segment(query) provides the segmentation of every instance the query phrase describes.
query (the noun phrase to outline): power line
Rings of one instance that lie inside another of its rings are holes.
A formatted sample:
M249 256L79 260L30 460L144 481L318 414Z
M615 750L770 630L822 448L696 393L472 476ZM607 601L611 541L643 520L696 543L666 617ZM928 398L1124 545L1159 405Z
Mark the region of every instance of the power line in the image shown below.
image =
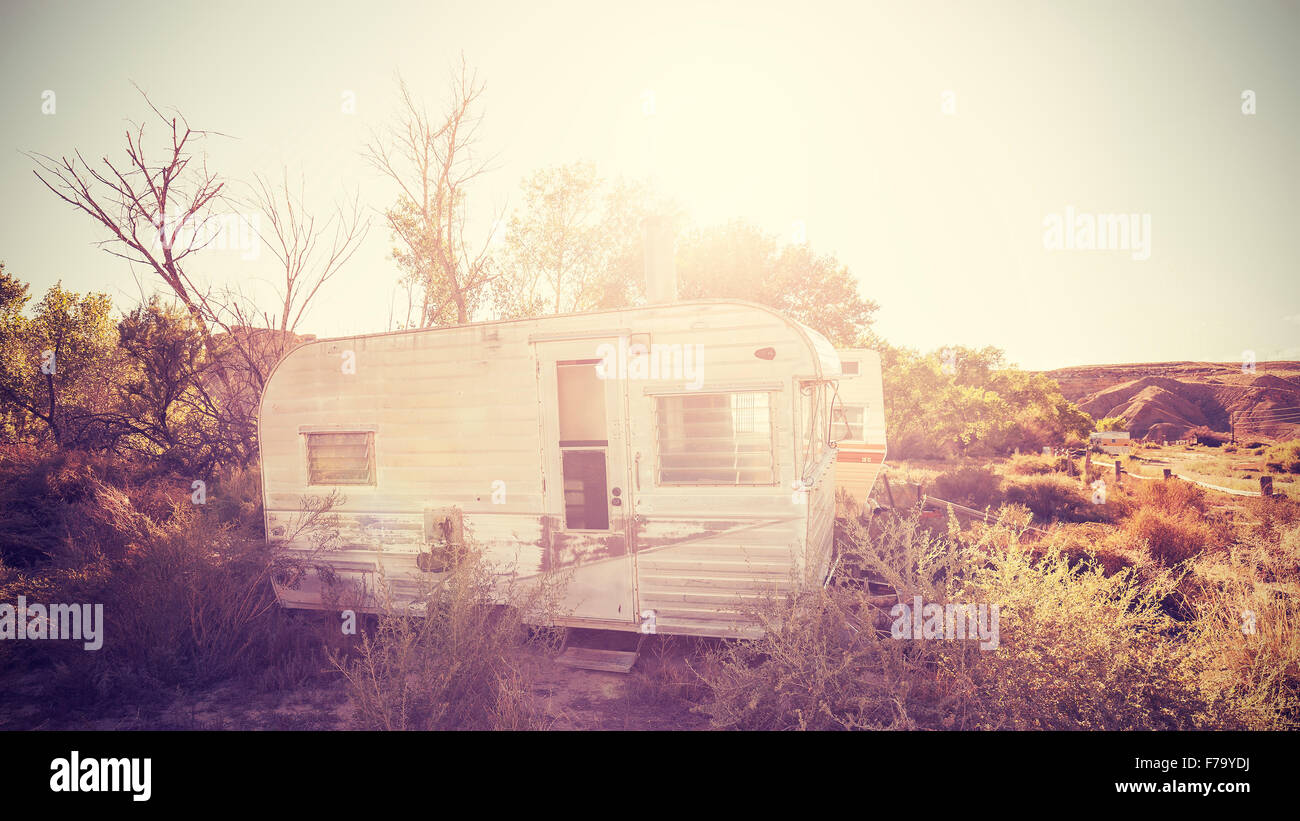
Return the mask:
M1259 414L1278 413L1300 410L1300 406L1286 406L1278 408L1264 408L1256 410L1238 411L1233 412L1240 416L1247 416Z

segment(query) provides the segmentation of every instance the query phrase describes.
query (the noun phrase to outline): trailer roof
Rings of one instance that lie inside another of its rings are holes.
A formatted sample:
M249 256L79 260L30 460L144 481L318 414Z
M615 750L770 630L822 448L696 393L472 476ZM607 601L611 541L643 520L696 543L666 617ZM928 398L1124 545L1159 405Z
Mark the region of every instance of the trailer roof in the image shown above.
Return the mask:
M724 299L699 299L579 312L501 320L492 320L453 325L418 328L319 338L304 342L287 352L268 376L268 381L281 364L296 350L311 345L410 334L423 334L475 327L485 327L515 323L561 320L567 318L605 314L620 314L643 310L681 308L697 305L739 305L755 309L779 318L804 338L812 350L820 372L809 375L822 378L837 379L842 375L839 356L834 346L819 332L769 306L744 300Z

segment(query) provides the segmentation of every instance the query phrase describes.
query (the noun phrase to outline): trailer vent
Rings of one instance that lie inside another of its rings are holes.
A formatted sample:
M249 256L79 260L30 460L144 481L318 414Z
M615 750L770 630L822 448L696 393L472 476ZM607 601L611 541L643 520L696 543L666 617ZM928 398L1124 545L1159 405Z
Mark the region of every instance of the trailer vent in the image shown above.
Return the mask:
M374 441L372 432L329 432L325 433L307 433L308 485L375 485Z

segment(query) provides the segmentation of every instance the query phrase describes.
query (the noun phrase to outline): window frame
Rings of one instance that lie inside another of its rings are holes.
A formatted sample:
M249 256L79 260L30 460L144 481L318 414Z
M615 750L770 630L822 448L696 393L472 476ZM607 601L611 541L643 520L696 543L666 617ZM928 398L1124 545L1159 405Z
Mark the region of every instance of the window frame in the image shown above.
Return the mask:
M781 393L778 389L766 387L756 388L738 388L732 389L721 389L657 393L651 396L653 400L653 425L654 447L653 479L655 488L772 488L780 485L780 468L778 443L777 439L778 427L775 416L777 407L775 397ZM766 482L686 482L664 481L662 477L663 472L662 427L664 420L661 410L661 400L679 399L703 396L719 396L734 397L741 394L762 394L767 397L768 429L766 438L770 457L771 480Z
M301 429L299 434L303 436L303 451L305 474L305 487L340 487L361 488L378 486L378 468L376 432L373 427L358 427L351 428L319 428ZM316 481L319 477L313 476L311 436L336 435L341 434L357 434L365 436L367 467L367 480L340 482Z

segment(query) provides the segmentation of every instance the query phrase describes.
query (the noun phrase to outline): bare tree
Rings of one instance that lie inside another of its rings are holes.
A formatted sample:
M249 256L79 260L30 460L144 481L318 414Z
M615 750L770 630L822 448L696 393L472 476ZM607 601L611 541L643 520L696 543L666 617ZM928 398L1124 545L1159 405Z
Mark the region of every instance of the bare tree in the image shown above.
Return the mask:
M257 175L255 190L256 205L268 224L267 230L259 230L259 236L278 261L283 271L283 281L277 289L279 316L264 315L263 321L267 327L289 332L296 330L304 314L321 288L336 275L357 250L369 230L369 219L363 219L357 193L349 202L337 206L334 214L318 227L317 218L305 205L305 181L300 177L296 196L290 187L288 171L283 169L281 185L273 187L267 179ZM327 245L321 240L327 235L329 240Z
M207 290L197 285L186 270L186 259L214 239L204 228L213 217L213 206L221 196L225 184L207 168L205 156L194 157L194 149L215 132L192 129L181 113L165 114L140 90L145 102L170 134L158 160L151 161L145 150L145 123L134 124L126 131L127 163L118 163L101 156L102 170L92 168L80 152L57 159L38 153L28 154L40 167L33 172L57 197L83 212L107 229L111 236L98 244L114 255L149 268L175 293L206 335L210 318L202 307Z
M267 233L258 232L285 269L275 314L260 310L254 297L237 285L217 289L196 280L189 271L190 257L220 236L210 229L216 204L232 202L225 195L226 184L209 170L200 148L205 137L218 133L193 129L179 112L166 114L141 91L147 105L169 134L169 140L146 150L146 124L133 124L126 134L126 163L103 157L93 168L80 153L55 159L40 153L28 154L37 164L34 174L55 195L101 224L110 234L99 245L116 256L146 267L160 278L185 307L203 341L205 357L184 375L197 409L213 418L226 452L246 461L256 452L255 412L270 369L298 341L294 331L314 298L355 252L367 232L356 197L321 226L292 194L285 171L282 201L268 181L259 178L254 199L271 225Z
M482 120L480 100L484 87L463 59L451 75L448 112L440 119L431 118L426 108L414 99L405 81L398 78L402 109L387 133L373 135L364 155L374 168L399 186L398 203L384 213L390 229L403 246L393 252L408 281L421 296L419 327L467 322L485 287L495 276L489 251L492 231L480 245L472 247L466 238L466 208L470 184L489 169L492 158L482 158L477 148Z

